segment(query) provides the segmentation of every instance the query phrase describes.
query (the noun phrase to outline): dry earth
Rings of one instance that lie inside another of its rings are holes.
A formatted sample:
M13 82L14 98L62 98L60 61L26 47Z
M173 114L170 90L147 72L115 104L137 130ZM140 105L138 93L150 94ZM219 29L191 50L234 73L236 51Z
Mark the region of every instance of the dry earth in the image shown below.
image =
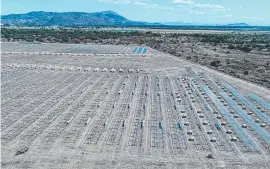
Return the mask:
M84 44L86 45L57 44L2 43L1 84L1 168L8 168L179 168L270 168L270 105L270 90L236 78L146 47L148 49L146 54L138 54L134 50L135 46L121 46Z

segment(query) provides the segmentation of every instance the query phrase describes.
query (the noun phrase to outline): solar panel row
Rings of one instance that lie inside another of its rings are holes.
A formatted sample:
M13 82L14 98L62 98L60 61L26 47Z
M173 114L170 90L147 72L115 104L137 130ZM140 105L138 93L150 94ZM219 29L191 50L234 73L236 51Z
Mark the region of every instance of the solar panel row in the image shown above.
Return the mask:
M132 53L135 54L147 54L148 49L144 47L135 47L134 49L133 47Z

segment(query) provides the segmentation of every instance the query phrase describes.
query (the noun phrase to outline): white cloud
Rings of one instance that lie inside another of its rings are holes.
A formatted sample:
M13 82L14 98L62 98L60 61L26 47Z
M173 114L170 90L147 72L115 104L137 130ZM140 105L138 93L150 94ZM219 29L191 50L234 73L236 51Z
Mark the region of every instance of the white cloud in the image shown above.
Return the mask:
M98 2L108 3L117 4L135 4L133 5L141 6L145 8L154 9L169 10L173 9L173 7L166 6L162 6L157 4L153 4L147 3L147 0L98 0Z
M104 3L119 4L133 4L140 5L145 4L145 1L147 0L98 0L96 1Z
M140 0L98 0L98 2L110 3L117 4L126 4L138 2L143 2Z
M196 7L205 8L212 8L216 9L225 10L225 8L224 7L220 5L210 4L196 4Z
M195 4L195 2L191 0L172 0L172 3L178 3L181 4L179 3L184 4Z
M244 16L244 19L251 20L261 20L261 21L265 19L263 18L251 16Z
M199 15L205 15L205 12L194 12L194 14Z
M183 5L188 6L191 8L202 8L211 9L219 11L224 11L227 9L224 6L216 4L206 4L196 3L195 1L191 0L172 0L171 2L174 4L178 4L179 6Z
M219 17L221 18L230 18L234 16L230 14L229 14L225 15Z

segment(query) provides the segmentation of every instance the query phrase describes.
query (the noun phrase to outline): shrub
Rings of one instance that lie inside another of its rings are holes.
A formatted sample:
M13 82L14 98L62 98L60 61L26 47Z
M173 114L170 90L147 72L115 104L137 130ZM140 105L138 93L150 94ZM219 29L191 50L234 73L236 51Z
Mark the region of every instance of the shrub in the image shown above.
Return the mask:
M215 67L219 67L220 65L220 61L219 60L215 60L215 61L210 62L210 65Z
M249 73L248 69L247 71L246 69L243 73L244 75L248 75Z

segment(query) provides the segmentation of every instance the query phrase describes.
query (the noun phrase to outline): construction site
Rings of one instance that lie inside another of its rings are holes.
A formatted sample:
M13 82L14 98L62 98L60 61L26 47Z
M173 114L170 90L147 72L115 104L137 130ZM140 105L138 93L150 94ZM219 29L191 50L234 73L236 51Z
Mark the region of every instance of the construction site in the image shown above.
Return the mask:
M268 89L209 68L195 64L153 49L147 46L125 45L113 45L79 44L3 42L1 56L1 138L2 168L78 168L154 168L270 168L270 93Z

